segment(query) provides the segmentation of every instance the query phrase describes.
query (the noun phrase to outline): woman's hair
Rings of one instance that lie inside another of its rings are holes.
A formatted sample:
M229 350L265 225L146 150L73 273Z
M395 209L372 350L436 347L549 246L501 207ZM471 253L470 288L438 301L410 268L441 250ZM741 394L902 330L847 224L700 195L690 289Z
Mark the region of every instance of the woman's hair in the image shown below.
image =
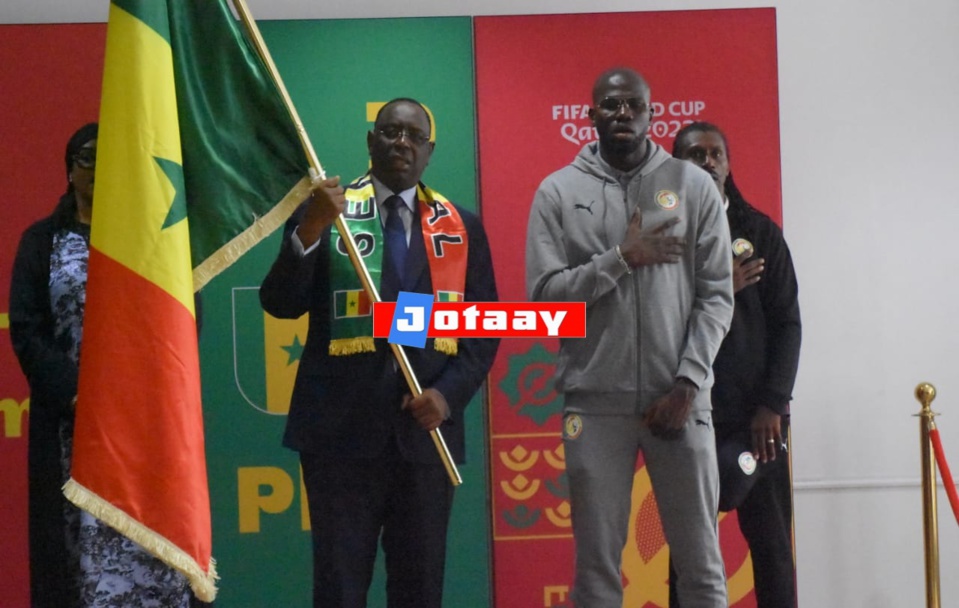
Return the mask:
M66 172L68 177L68 185L67 192L71 192L73 187L69 180L69 175L73 165L75 157L83 145L98 137L98 123L93 122L80 127L71 137L68 141L66 146L65 157Z

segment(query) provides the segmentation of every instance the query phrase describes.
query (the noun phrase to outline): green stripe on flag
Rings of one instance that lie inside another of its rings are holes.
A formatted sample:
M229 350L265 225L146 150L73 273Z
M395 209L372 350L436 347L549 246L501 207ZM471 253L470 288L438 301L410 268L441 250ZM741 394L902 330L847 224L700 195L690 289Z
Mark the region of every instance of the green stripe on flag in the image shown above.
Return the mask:
M346 316L347 291L336 291L334 294L334 314L335 318L342 318Z
M170 24L185 179L194 277L197 289L283 223L306 195L305 187L308 164L293 123L268 70L224 1L194 0L169 3Z
M167 8L167 3L154 0L113 0L113 4L127 12L142 22L147 26L152 29L170 44L170 29L168 21Z

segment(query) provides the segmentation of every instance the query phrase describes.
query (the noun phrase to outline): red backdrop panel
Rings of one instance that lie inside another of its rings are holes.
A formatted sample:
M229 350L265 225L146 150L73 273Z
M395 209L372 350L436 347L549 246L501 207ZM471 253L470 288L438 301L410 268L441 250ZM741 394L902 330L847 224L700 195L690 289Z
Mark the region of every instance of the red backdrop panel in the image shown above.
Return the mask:
M20 235L27 226L51 212L67 186L64 153L67 140L80 125L97 120L98 114L105 35L105 24L63 25L0 25L0 57L4 57L4 68L0 72L0 167L0 190L5 198L0 224L0 403L0 463L0 544L0 604L12 608L26 608L29 604L27 529L27 484L26 467L28 415L19 416L14 410L28 400L28 390L10 345L7 322L11 268Z
M729 138L733 171L746 198L779 222L781 213L775 9L742 10L691 11L475 18L475 33L482 213L491 244L500 293L504 300L525 300L523 251L529 207L538 184L548 174L570 162L582 146L597 137L586 114L595 77L609 67L624 65L638 69L650 83L655 114L649 131L652 139L670 149L676 132L691 121L704 120L720 125ZM560 438L561 398L552 387L554 342L504 340L491 377L491 456L496 608L567 606L573 564L568 497ZM633 498L633 524L624 557L627 606L666 606L666 549L645 470L638 468ZM732 605L741 608L753 605L750 561L734 517L725 517L721 524Z

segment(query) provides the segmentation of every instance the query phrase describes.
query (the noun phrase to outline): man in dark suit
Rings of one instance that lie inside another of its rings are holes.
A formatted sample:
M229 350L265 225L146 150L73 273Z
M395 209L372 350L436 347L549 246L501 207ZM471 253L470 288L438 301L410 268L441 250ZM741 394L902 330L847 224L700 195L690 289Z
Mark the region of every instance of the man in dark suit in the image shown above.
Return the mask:
M455 462L464 462L464 408L487 376L499 342L491 339L428 340L425 349L407 349L411 365L424 389L421 396L413 398L385 340L372 338L370 307L341 244L333 221L342 212L384 302L394 300L399 290L433 294L437 300L495 301L497 297L487 237L477 216L455 206L419 181L434 149L429 115L419 102L405 98L389 101L380 111L367 138L372 170L343 189L337 177L319 182L288 223L279 255L260 289L262 308L278 318L296 318L309 311L309 332L296 380L283 444L299 452L310 509L314 557L314 607L365 607L378 544L381 540L386 563L388 605L392 608L441 607L447 528L454 490L428 431L440 428Z

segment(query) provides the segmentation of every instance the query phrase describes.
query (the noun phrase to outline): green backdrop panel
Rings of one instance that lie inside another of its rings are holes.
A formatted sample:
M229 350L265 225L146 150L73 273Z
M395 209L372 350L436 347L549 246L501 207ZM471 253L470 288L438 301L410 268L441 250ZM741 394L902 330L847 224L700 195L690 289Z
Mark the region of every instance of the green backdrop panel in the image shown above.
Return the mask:
M214 513L214 554L222 581L217 608L310 606L312 563L296 454L281 447L288 393L306 326L265 320L255 291L279 249L279 234L274 234L203 290L204 318L201 347L206 416L208 463ZM468 18L263 22L260 28L326 172L349 180L368 170L366 133L371 127L371 115L378 105L395 97L414 97L425 103L436 119L436 150L423 181L467 208L476 209L475 113L471 23ZM477 397L468 409L468 463L460 469L465 483L457 490L450 532L445 595L447 606L461 608L489 606L489 533L486 442L482 400ZM370 593L370 607L385 606L384 577L380 563Z

